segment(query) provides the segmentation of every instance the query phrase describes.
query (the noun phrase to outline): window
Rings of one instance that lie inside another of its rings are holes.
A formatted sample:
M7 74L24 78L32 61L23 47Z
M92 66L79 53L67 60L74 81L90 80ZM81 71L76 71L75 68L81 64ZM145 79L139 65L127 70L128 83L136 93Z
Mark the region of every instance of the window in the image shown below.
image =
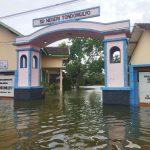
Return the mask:
M20 58L20 68L27 68L27 59L26 55L22 55Z
M121 61L121 57L120 48L116 46L115 46L111 48L110 51L110 63L120 63Z
M0 60L0 70L4 70L8 69L8 61L6 60Z
M33 68L38 68L38 60L37 56L34 55L33 57L33 61L32 64Z

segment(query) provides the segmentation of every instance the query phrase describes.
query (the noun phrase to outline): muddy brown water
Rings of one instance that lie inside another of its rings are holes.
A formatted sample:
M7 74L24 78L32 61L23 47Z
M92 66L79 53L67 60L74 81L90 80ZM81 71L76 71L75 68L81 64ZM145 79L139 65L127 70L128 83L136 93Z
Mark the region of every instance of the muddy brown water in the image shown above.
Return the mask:
M95 150L99 149L110 150L122 150L135 149L150 150L150 107L133 108L120 106L103 106L101 99L101 94L100 90L96 89L87 89L85 90L66 92L62 95L48 96L43 100L22 101L6 100L0 100L0 150L10 149L15 150L25 149L30 150L46 149L67 150Z

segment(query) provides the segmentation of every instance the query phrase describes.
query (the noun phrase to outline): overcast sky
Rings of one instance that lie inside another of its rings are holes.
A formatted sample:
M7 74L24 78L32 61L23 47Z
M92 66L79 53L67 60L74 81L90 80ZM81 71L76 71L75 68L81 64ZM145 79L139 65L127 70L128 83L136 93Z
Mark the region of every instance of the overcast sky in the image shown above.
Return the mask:
M32 25L32 19L41 17L46 16L50 16L55 14L59 14L65 12L74 11L72 10L82 9L95 6L100 5L101 9L101 13L100 17L93 18L91 19L87 19L90 20L100 22L109 22L123 20L130 19L132 27L135 22L150 22L150 0L99 0L81 0L77 3L65 6L53 7L49 9L32 13L31 14L21 15L16 17L8 18L0 20L22 33L26 35L31 33L34 31L40 29L38 28L33 28ZM70 0L0 0L0 16L3 16L15 13L24 11L41 7L51 5Z

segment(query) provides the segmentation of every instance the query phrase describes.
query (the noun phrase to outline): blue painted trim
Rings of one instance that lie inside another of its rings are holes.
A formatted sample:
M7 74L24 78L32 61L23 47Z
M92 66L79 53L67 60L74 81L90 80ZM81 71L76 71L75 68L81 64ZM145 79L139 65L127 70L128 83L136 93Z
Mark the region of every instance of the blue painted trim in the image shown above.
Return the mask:
M129 65L135 68L136 67L150 67L150 64L141 64L137 65Z
M128 86L128 67L127 54L127 45L126 41L123 41L123 63L124 77L124 86Z
M74 31L85 31L98 33L104 35L109 34L113 32L114 33L119 33L130 32L128 31L130 30L126 29L113 30L101 31L87 28L70 28L66 29L61 29L48 32L44 34L41 34L35 37L30 40L24 41L19 41L13 44L15 45L19 45L31 43L32 41L42 36L47 36L45 35L52 34L57 32L66 31L71 31L69 30Z
M102 91L107 90L131 90L131 88L129 87L101 87L101 90L104 90Z
M115 39L112 38L110 39L104 39L103 42L111 42L122 41L126 41L127 43L128 39L126 38L113 38Z
M39 73L39 86L41 83L41 53L39 51L39 60L37 61L39 61L38 65Z
M130 105L133 106L134 106L134 79L133 66L129 66L130 80L130 85L131 89L130 94Z
M71 21L72 24L72 22L75 23L77 22L82 23L91 23L101 25L107 25L120 23L127 22L129 23L129 28L130 26L130 20L129 19L127 20L123 20L111 22L105 23L99 22L87 21L83 20L77 21ZM66 22L64 23L70 23L70 21ZM58 24L63 24L64 22L60 23ZM51 26L57 25L55 24ZM21 37L20 35L19 37ZM45 28L46 28L46 27L45 26ZM41 29L40 28L40 30L41 30ZM37 31L36 30L36 32L37 32ZM27 36L28 36L28 35L27 34Z
M137 68L144 67L150 67L150 64L141 64L137 65L129 65L130 79L130 85L131 89L130 96L130 105L133 106L139 106L139 96L138 93L139 95L138 88L138 84L137 79L138 73Z
M123 67L122 65L123 69L124 81L124 86L127 87L128 85L128 68L127 53L127 38L118 38L116 39L111 39L105 40L103 41L104 45L104 56L105 70L105 85L107 88L107 77L108 79L107 71L108 67L107 69L107 60L109 59L108 57L107 50L107 46L108 42L117 41L122 41L123 45L123 54L122 58L121 58L123 62Z
M129 23L129 31L130 29L130 20L129 19L127 20L122 20L113 22L105 23L98 22L88 21L78 21L79 24L80 23L89 23L101 25L107 25L120 23L127 22ZM31 34L24 36L18 36L21 37L27 37L36 33L42 30L43 30L49 26L47 26L43 28L38 30ZM74 23L78 22L76 21L72 22L70 23ZM71 22L67 22L66 22L65 23L66 24ZM56 24L52 25L50 26L55 26ZM63 23L65 22L61 23L58 24L65 24ZM17 39L17 38L16 37L16 39ZM15 41L16 43L16 40Z
M107 88L107 77L108 79L107 72L107 43L103 43L104 45L104 49L103 47L104 53L104 65L105 77L104 75L105 81L105 85Z
M17 50L17 64L16 62L17 69L15 73L15 87L18 87L19 74L20 60L19 56L19 52Z
M28 51L28 62L27 60L28 64L28 86L31 86L31 82L32 68L32 51Z
M130 89L131 87L130 96L130 105L133 106L138 106L139 104L138 94L138 90L137 75L137 70L134 66L130 65L129 67L130 75Z
M138 129L140 129L139 119L140 121L139 108L137 107L130 107L130 117L131 115L130 120L131 124L130 129L130 135L129 133L130 138L139 138L140 136L140 132L142 132ZM126 133L128 133L127 131Z
M30 85L31 87L32 74L32 66L33 62L31 61L33 61L32 56L32 52L34 51L30 51L30 69L29 67L30 71Z
M14 80L14 86L15 88L18 87L18 70L16 70L15 73L15 80L14 78L15 82Z
M33 51L38 52L40 51L34 48L23 48L21 49L15 49L18 51Z
M14 89L43 89L45 87L42 86L38 86L30 87L24 86L26 87L18 87Z
M28 50L27 65L27 69L28 75L28 86L30 86L30 71L29 66L30 68L30 61L29 63L30 59L30 51Z

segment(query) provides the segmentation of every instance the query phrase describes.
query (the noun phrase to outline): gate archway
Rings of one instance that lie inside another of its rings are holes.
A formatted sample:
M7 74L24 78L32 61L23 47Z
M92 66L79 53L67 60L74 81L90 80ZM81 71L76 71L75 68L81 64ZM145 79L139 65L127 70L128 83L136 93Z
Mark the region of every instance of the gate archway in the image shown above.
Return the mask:
M65 38L84 37L89 37L97 39L102 39L104 43L105 65L105 88L103 88L103 92L105 93L109 91L115 90L119 90L126 91L128 85L127 74L127 39L129 35L130 31L130 20L126 20L122 21L107 23L103 23L82 21L70 22L61 23L46 27L39 30L30 35L17 38L16 39L14 44L17 46L17 74L15 92L15 99L20 98L20 93L24 93L23 95L27 94L29 98L40 98L42 95L42 88L40 85L40 68L41 64L40 55L40 49L47 45L57 41ZM112 63L110 60L110 51L112 47L117 47L120 51L120 63ZM27 68L20 68L20 59L23 54L27 57ZM38 63L37 68L32 68L32 57L36 55ZM108 95L107 93L107 100L110 101ZM105 94L102 95L105 97ZM123 101L126 103L126 100Z

